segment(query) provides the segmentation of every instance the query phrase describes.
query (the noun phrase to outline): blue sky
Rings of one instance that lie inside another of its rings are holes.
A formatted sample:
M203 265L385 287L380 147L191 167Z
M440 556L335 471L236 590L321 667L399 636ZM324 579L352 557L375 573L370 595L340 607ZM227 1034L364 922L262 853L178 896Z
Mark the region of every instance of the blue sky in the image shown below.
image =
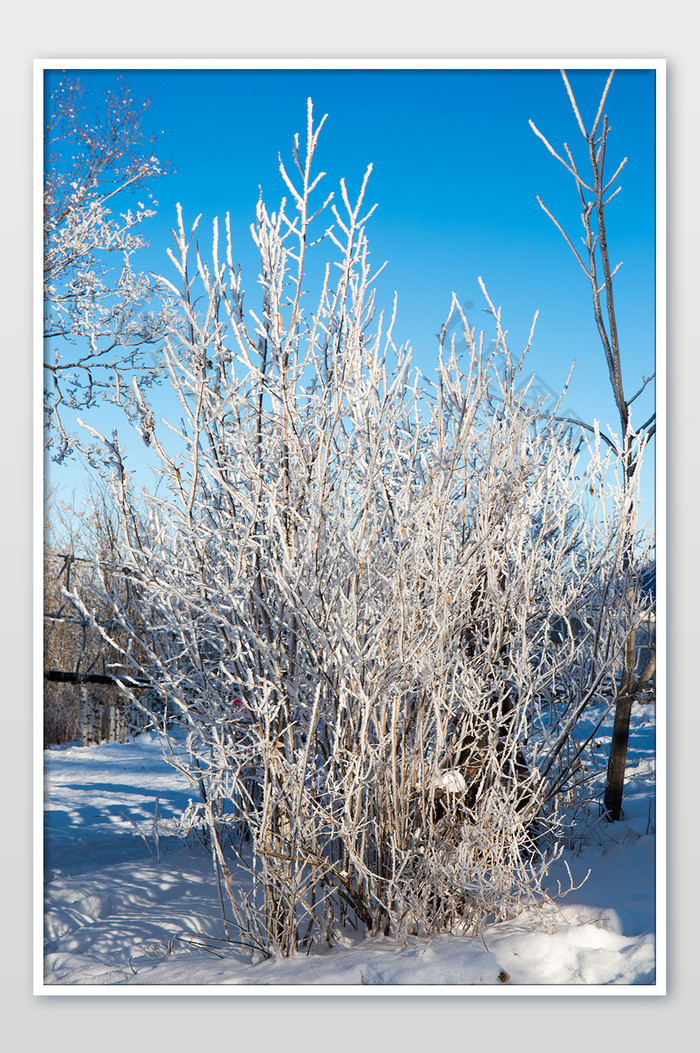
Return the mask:
M575 358L576 367L565 405L585 419L615 426L617 419L585 277L554 225L537 204L538 193L577 243L582 230L574 182L528 127L530 117L558 151L566 140L583 165L586 151L558 70L340 70L167 70L129 69L127 75L136 96L149 95L148 129L158 134L157 154L168 157L177 171L153 184L159 213L144 229L151 246L142 253L140 267L173 276L166 254L177 201L182 204L187 222L201 212L200 237L206 244L213 217L231 213L235 254L242 264L249 302L254 299L257 268L249 231L261 185L270 208L287 192L278 173L278 150L290 162L293 133L305 138L306 98L312 97L317 120L327 112L316 161L327 174L317 194L320 202L344 175L351 194L358 190L368 162L374 164L367 200L379 204L367 228L374 264L388 263L378 286L378 305L390 304L398 293L397 341L412 344L415 364L430 377L437 356L437 336L455 291L466 308L471 324L489 327L477 279L481 275L517 350L526 340L535 310L540 312L529 368L551 389L559 391ZM624 261L616 279L616 300L626 392L630 396L655 367L655 71L620 69L615 74L606 109L611 123L607 165L610 176L627 155L621 190L606 212L612 265ZM585 121L591 123L608 70L571 70L568 75ZM79 71L94 106L120 70ZM653 386L634 404L639 424L653 411ZM73 480L75 468L50 470L51 483ZM653 472L645 471L644 496L652 498Z

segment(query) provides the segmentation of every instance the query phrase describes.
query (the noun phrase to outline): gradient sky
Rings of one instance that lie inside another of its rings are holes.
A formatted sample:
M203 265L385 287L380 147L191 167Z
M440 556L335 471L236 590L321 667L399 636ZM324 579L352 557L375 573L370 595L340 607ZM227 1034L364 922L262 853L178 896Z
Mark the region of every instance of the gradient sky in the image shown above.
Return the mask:
M529 368L550 388L559 392L574 359L577 367L563 407L587 420L615 426L617 419L586 278L561 236L535 200L538 193L578 245L582 229L575 183L528 127L530 117L560 153L566 140L583 168L586 149L558 70L416 70L309 70L129 69L126 73L137 98L148 95L147 128L158 134L157 155L168 157L177 171L153 183L159 212L143 229L151 244L135 265L173 277L166 253L179 201L189 222L201 211L200 238L207 245L213 217L231 213L235 254L242 264L248 305L253 304L258 270L249 232L261 186L270 209L287 193L278 171L278 151L290 169L293 133L305 140L307 97L313 98L315 118L328 114L315 159L327 175L316 194L320 203L344 175L351 195L359 189L368 162L374 165L366 200L379 205L367 227L374 265L388 264L378 284L378 305L391 305L396 290L399 307L394 339L412 344L415 364L430 377L437 358L437 334L448 311L453 290L465 306L470 324L489 329L477 278L481 276L496 307L501 305L513 352L525 344L535 310L540 312ZM626 394L630 397L655 367L655 70L618 69L605 107L611 126L606 169L611 176L624 156L629 159L620 179L622 189L606 211L612 265L624 261L614 281ZM586 124L592 122L608 70L570 70L569 78ZM77 70L93 107L121 70ZM643 423L654 409L652 384L634 406L634 420ZM50 467L50 483L75 486L76 467ZM653 465L645 469L644 494L652 513ZM46 85L49 91L56 74L47 70Z

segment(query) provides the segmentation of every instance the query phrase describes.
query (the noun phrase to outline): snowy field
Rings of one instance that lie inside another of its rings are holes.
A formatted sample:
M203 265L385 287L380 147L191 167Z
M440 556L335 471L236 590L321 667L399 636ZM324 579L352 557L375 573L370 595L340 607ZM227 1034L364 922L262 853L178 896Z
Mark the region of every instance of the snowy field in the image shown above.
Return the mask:
M591 819L583 845L573 845L552 874L550 892L579 885L545 911L485 929L483 941L450 936L402 941L349 934L341 945L292 960L251 961L250 952L225 943L220 902L210 857L198 839L181 840L179 818L195 793L184 777L163 760L156 736L144 732L134 742L81 748L73 743L45 751L45 922L44 993L61 994L79 984L110 994L115 988L156 988L158 993L181 993L183 985L200 994L205 986L219 993L232 986L254 994L272 985L277 993L321 993L326 987L335 994L413 993L418 986L426 993L555 993L562 986L570 993L598 993L611 985L631 985L633 994L658 992L655 944L655 741L653 704L634 708L623 822L611 826ZM599 738L601 754L609 745L609 727Z

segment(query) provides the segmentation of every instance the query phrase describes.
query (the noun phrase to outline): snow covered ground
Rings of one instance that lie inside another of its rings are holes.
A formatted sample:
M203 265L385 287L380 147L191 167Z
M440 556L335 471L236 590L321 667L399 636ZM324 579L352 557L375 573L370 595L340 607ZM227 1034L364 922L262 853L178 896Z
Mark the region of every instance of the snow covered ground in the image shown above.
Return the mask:
M660 993L664 984L655 949L656 854L654 706L634 708L623 822L611 825L592 821L584 845L568 851L552 876L552 889L570 887L569 868L575 885L590 877L546 912L486 928L483 941L451 936L410 940L406 946L396 939L348 937L344 945L292 960L251 961L250 952L224 944L221 908L210 855L195 838L184 844L178 835L180 815L195 792L185 778L163 760L156 735L145 732L132 743L53 747L45 752L45 836L44 993L59 994L92 987L100 993L182 993L183 986L195 993L266 993L323 993L346 994L471 993L600 993L622 985L630 993ZM607 752L609 728L599 738L601 751Z

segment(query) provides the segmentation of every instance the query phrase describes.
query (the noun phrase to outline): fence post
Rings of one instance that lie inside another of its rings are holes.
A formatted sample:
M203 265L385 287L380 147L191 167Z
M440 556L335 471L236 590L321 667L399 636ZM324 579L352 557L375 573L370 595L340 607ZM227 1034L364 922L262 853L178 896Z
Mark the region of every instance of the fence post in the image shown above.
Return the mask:
M81 744L83 747L90 744L90 721L88 709L89 709L89 700L87 687L83 682L79 686L80 710L80 728Z

